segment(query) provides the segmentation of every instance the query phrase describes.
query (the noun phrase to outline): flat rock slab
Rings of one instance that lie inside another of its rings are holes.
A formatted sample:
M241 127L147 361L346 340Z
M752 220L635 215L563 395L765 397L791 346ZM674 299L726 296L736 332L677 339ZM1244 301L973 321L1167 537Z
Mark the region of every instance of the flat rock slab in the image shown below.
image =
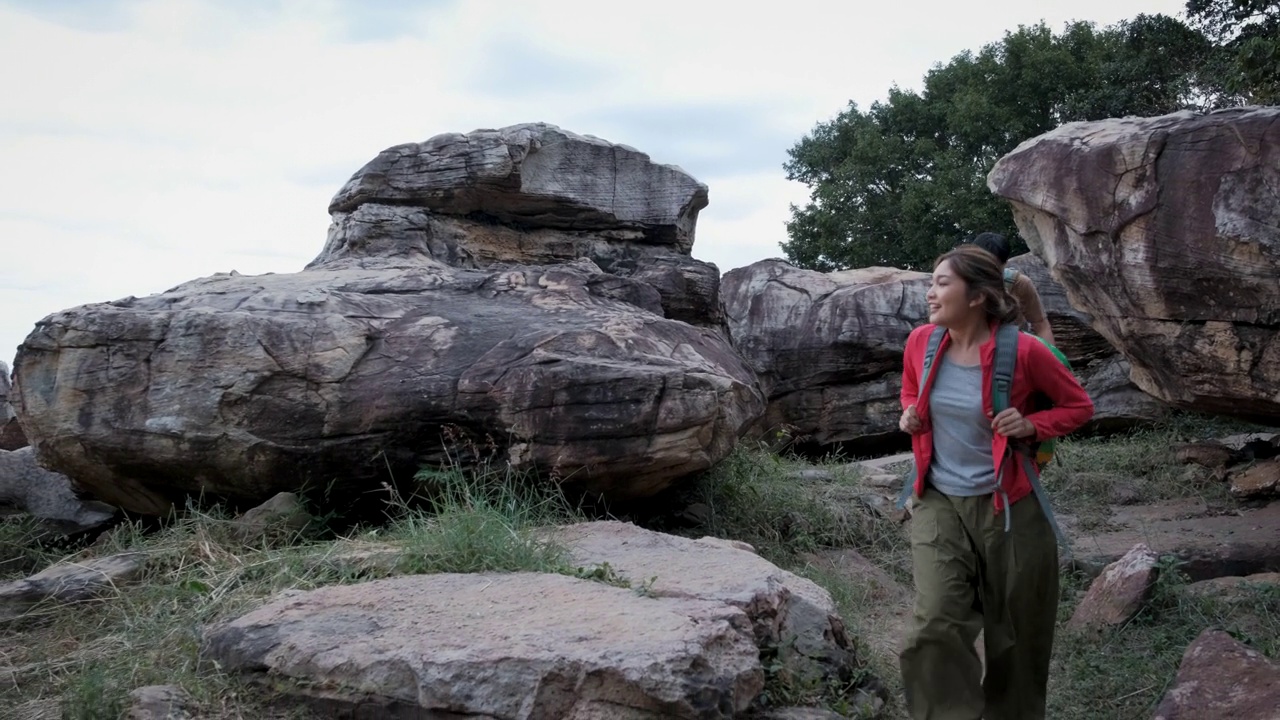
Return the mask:
M371 717L564 718L570 720L688 718L727 718L746 709L762 688L764 677L748 617L737 607L700 599L644 597L632 590L560 575L514 573L408 576L346 586L332 586L279 599L236 620L206 632L201 654L227 670L293 679L284 692L319 703L331 711Z
M73 602L88 599L112 590L118 585L134 579L144 570L146 557L145 553L127 553L101 558L58 564L25 579L0 585L0 621L15 619L44 601Z
M808 676L845 675L854 663L851 642L829 593L813 582L782 569L755 554L746 544L709 537L696 540L642 529L627 522L589 522L551 529L547 535L565 546L573 563L585 566L608 564L617 574L655 597L690 598L719 601L742 609L751 620L760 647L777 647L780 659L793 671Z
M1173 501L1124 508L1113 517L1117 529L1091 533L1074 533L1064 518L1077 560L1086 567L1099 569L1121 557L1138 543L1145 543L1158 555L1172 554L1182 560L1181 570L1194 582L1215 577L1280 571L1280 503L1274 502L1259 508L1243 508L1226 514L1212 509L1197 501Z
M1280 720L1280 664L1243 644L1221 631L1207 628L1186 650L1173 685L1161 701L1152 720Z

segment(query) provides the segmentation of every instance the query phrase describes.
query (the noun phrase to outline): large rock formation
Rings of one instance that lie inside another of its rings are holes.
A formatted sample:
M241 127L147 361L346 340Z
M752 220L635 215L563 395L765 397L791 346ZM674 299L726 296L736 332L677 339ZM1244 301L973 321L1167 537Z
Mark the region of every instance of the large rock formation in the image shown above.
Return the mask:
M767 260L727 272L722 282L721 292L729 334L735 347L758 374L770 404L759 426L767 432L786 428L803 439L821 445L849 443L871 447L897 433L902 355L910 330L928 317L924 299L930 280L928 274L887 268L869 268L829 273L803 270L780 260Z
M656 165L634 150L538 125L443 137L386 151L354 176L333 201L333 227L324 252L301 273L249 277L221 274L187 283L162 294L74 308L43 319L19 349L16 365L18 411L42 461L114 505L142 513L165 513L173 500L194 493L258 501L285 490L365 491L412 477L420 465L453 457L470 442L494 448L516 468L534 468L596 493L623 497L648 495L723 458L764 406L754 375L717 332L663 317L665 309L715 305L714 297L674 292L700 286L685 276L696 211L706 203L706 188L674 167ZM557 265L530 264L571 258L582 252L627 272L607 273L587 257Z
M1070 305L1064 287L1053 279L1047 266L1034 254L1028 253L1010 259L1009 265L1026 274L1035 284L1048 320L1052 327L1056 345L1068 358L1095 405L1095 413L1084 432L1113 432L1157 421L1167 416L1171 408L1167 404L1142 391L1129 379L1130 365L1114 346L1092 328L1092 317Z
M1280 108L1243 108L1201 115L1185 112L1154 118L1132 118L1069 124L1024 143L999 161L987 180L993 192L1012 201L1019 230L1065 288L1072 305L1092 315L1093 327L1124 354L1131 364L1131 377L1144 391L1180 407L1267 421L1280 415L1280 207L1275 195L1280 183Z

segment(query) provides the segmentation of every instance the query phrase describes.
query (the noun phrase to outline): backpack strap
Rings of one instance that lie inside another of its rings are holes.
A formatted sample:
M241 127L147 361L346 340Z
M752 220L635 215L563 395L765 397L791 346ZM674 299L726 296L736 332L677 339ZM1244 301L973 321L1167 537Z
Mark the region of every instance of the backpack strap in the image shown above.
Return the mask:
M997 332L994 363L990 390L993 410L997 414L1011 406L1011 392L1017 361L1017 348L1021 333L1014 324L1000 325ZM1039 471L1034 460L1034 451L1030 454L1018 450L1010 441L1007 446L1005 460L1015 456L1021 465L1045 517L1050 525L1064 554L1070 555L1069 543L1056 520L1048 496L1039 480ZM1006 515L1006 532L1009 528L1009 504L1006 497L1005 509Z
M946 329L940 326L934 328L930 335L926 348L922 367L921 378L919 388L923 391L943 338L946 334Z
M1003 280L1007 290L1010 290L1018 278L1019 272L1016 268L1012 268L1006 266L1003 271Z
M946 329L937 325L932 331L928 339L923 360L919 390L923 392L941 344L942 340L946 333ZM913 460L903 480L903 485L894 507L900 509L904 508L914 489L914 485L917 471Z
M1011 324L1004 324L998 328L996 336L995 353L990 391L993 410L997 414L1011 406L1011 391L1016 368L1019 333L1018 326Z

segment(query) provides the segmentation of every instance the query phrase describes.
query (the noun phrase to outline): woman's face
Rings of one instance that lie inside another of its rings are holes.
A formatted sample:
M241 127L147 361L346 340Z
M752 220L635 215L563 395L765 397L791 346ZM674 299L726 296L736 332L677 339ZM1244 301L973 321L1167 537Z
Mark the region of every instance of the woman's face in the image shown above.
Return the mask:
M970 299L968 284L952 271L949 261L944 260L935 269L932 276L932 282L926 296L929 322L946 327L955 327L977 310L981 303L980 299Z

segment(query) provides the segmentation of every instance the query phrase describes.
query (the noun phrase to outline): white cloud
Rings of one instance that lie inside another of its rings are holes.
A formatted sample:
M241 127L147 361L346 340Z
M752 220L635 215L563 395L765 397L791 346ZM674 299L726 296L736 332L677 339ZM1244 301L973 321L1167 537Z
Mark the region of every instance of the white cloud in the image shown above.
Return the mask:
M836 115L851 98L865 107L892 85L917 86L930 65L993 40L1020 24L1086 19L1106 24L1144 12L1177 13L1177 0L1079 0L1037 4L1004 0L983 4L944 2L862 3L810 0L755 6L664 0L628 3L540 0L399 1L311 0L105 0L62 2L0 0L0 158L0 231L6 254L0 269L0 359L6 360L39 318L65 307L160 291L189 279L231 269L246 273L296 271L324 244L328 200L351 173L385 147L450 132L539 120L637 147L659 162L681 165L710 186L712 204L701 215L694 254L726 270L781 253L788 203L804 200L804 188L786 181L780 166L787 149L816 123Z

